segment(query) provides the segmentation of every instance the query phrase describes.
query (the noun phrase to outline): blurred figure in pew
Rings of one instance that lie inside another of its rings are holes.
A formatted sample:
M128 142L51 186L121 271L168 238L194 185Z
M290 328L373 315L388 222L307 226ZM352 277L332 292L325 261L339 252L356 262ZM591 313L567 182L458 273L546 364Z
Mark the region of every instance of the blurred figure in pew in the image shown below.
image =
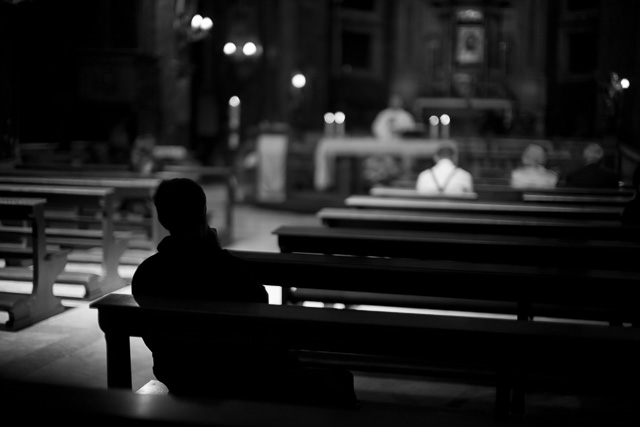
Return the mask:
M530 144L524 149L521 159L522 165L510 172L510 185L514 188L551 188L555 187L558 181L558 174L554 171L546 168L547 156L545 149L541 146L536 144Z
M433 158L435 162L434 166L423 171L419 174L416 183L416 189L419 193L426 194L450 194L473 193L473 177L469 172L461 168L456 165L457 151L455 147L450 143L442 142L438 148Z

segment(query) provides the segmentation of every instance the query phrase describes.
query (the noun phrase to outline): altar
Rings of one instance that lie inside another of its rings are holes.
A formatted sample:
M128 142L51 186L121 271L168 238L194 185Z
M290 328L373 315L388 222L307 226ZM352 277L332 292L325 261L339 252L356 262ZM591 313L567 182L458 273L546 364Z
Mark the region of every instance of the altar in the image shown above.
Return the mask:
M349 182L353 173L353 165L349 162L342 168L337 167L338 159L348 159L368 157L374 155L389 155L401 158L402 168L406 171L410 171L414 160L421 158L432 158L441 142L447 141L455 145L454 140L430 139L401 139L383 140L370 136L363 137L325 137L319 141L315 152L314 163L314 185L316 190L321 191L327 190L338 184L337 180L342 179ZM348 192L349 184L340 186L344 192Z

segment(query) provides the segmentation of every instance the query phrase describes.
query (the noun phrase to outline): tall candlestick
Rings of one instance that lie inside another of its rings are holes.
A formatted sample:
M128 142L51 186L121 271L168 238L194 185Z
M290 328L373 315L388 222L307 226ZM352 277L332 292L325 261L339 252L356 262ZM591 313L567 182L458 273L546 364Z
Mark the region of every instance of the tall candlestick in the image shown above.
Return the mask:
M334 137L336 132L335 115L331 112L327 112L324 116L324 120L325 124L324 128L325 136L328 137Z
M345 136L345 125L346 117L344 113L339 111L334 114L336 127L335 128L336 136L341 137Z
M451 121L449 116L447 114L443 114L440 118L440 121L442 125L441 128L441 138L444 139L449 139L450 135L450 125Z
M229 125L229 137L228 144L231 149L236 149L239 145L240 115L241 114L240 107L240 99L236 96L232 96L229 100L229 110L228 115Z
M429 118L429 138L432 139L438 139L438 135L439 131L438 127L439 125L439 120L437 116L433 115Z
M240 99L236 96L232 96L229 100L229 129L235 130L239 128L240 124Z

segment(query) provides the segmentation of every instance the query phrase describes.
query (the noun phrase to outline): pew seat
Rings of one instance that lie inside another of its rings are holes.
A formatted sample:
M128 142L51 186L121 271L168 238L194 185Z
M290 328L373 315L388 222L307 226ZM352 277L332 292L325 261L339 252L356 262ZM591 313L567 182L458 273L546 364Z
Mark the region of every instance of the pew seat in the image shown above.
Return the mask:
M150 334L191 334L202 337L222 326L234 334L263 334L291 349L313 352L401 358L418 363L453 364L466 364L473 367L483 367L494 372L496 418L500 420L521 416L525 407L524 394L529 378L544 376L583 383L586 374L591 384L622 384L626 393L633 394L638 376L637 358L640 350L640 329L545 322L521 322L499 319L482 319L453 316L422 315L232 302L183 301L152 298L135 299L132 295L110 294L89 305L98 311L98 322L105 335L107 346L107 366L108 388L132 389L130 338Z

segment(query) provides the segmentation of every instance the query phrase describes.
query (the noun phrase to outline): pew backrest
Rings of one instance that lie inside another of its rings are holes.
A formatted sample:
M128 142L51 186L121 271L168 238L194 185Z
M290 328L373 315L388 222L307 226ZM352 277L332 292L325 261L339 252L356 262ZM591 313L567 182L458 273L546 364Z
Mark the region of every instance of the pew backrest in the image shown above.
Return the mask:
M410 211L431 212L449 212L472 213L480 215L485 214L503 214L533 216L544 216L562 218L589 219L602 219L619 220L622 210L622 206L606 206L591 204L562 204L491 201L473 200L469 201L457 200L438 200L410 197L405 198L397 197L382 197L367 195L353 195L345 198L345 206L366 209L394 209Z
M467 194L439 196L420 193L412 186L395 186L391 187L377 186L372 187L369 192L370 196L428 199L439 198L453 200L464 198L485 201L524 201L560 203L605 204L621 204L631 199L634 195L633 189L629 188L610 189L594 188L572 188L568 187L542 188L516 189L506 185L476 184L474 188L474 193Z
M395 229L433 231L456 231L468 233L496 234L536 235L563 238L581 238L613 240L637 240L640 236L640 227L624 225L619 221L564 218L501 214L489 212L483 215L472 213L444 212L427 212L386 209L364 209L345 207L321 208L316 215L322 224L333 227Z
M617 318L632 321L638 315L633 298L640 272L609 270L600 270L587 265L582 268L567 268L555 266L511 265L500 263L480 263L469 261L427 260L357 256L341 256L295 253L278 253L231 250L232 254L248 262L253 272L262 280L263 284L285 288L307 288L311 289L401 295L415 297L434 297L483 301L500 301L511 304L519 318L526 319L534 315L538 307L554 306L557 313L569 312L576 307L594 308L600 319Z
M107 350L107 382L109 388L132 389L130 337L165 334L192 334L204 339L215 331L223 330L241 336L261 336L276 340L289 349L312 353L360 355L366 357L390 357L418 363L466 365L491 370L496 376L496 416L501 417L509 412L511 390L520 384L517 379L530 374L570 375L567 371L588 372L594 379L612 363L629 368L634 372L640 346L640 331L636 328L614 328L592 325L543 322L519 322L510 320L349 310L251 303L187 301L146 298L136 300L132 295L110 294L91 304L91 308L97 309L99 326L105 334Z
M568 268L583 267L588 264L591 268L629 270L640 270L637 260L640 256L640 244L634 241L592 240L584 238L564 239L540 236L527 236L504 234L478 234L457 232L396 230L285 225L277 228L272 232L277 238L280 251L287 253L307 253L425 259L430 260L445 259L463 261L563 267Z

